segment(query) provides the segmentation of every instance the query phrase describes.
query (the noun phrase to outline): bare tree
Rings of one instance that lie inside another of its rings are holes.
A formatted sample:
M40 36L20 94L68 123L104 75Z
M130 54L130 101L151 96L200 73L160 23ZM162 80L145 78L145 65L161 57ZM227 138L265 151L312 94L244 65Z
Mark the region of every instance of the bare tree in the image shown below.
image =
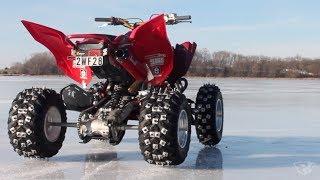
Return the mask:
M232 76L235 77L262 77L279 78L284 77L293 78L320 77L320 60L304 58L300 56L291 57L285 58L279 58L263 56L246 56L239 54L232 53L224 51L212 53L211 56L208 56L208 50L200 50L196 52L196 53L190 68L188 75L195 76L205 76L228 77ZM209 60L208 57L211 57Z
M19 74L38 75L52 75L61 74L56 65L56 63L55 59L51 53L47 52L42 52L44 53L38 53L34 54L28 59L26 59L24 63L17 63L13 64L9 69L8 67L8 72L12 74Z

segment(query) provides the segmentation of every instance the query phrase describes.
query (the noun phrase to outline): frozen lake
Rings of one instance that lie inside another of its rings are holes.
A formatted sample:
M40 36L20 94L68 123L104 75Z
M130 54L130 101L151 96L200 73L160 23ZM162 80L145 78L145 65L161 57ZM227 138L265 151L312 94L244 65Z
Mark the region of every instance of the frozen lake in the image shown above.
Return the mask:
M299 179L319 179L320 175L320 80L256 79L189 78L189 86L185 94L194 100L198 89L204 83L216 83L221 89L224 97L225 111L224 138L217 147L206 148L199 143L193 130L189 154L185 162L179 166L173 167L161 167L147 164L140 154L136 131L128 131L123 141L119 146L113 147L98 141L92 141L87 144L80 144L75 129L68 129L63 147L56 156L48 160L33 160L20 157L13 151L7 136L7 120L10 103L19 91L34 86L40 87L44 86L58 90L73 81L63 77L0 77L0 154L0 179L127 179L208 179L213 180L232 179L288 179L292 180ZM77 113L68 112L68 118L73 122L77 117Z

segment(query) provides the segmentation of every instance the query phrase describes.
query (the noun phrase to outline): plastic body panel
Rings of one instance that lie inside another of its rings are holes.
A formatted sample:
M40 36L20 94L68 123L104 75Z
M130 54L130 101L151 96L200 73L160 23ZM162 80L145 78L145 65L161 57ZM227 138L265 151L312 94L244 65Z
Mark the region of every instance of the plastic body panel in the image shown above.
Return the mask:
M47 47L53 54L56 60L58 67L68 76L74 80L81 84L85 83L87 84L91 81L92 77L92 72L89 66L84 69L73 68L73 56L71 55L71 51L74 47L74 44L70 41L68 39L65 34L57 30L41 25L31 22L22 20L22 22L26 28L28 30L35 40ZM81 77L81 72L82 74L87 73Z
M153 85L160 85L165 81L169 79L177 79L185 74L191 62L192 57L194 53L196 45L187 42L182 45L186 50L187 53L181 56L174 55L174 51L167 37L166 25L163 14L155 17L147 21L125 34L117 37L109 35L95 34L75 34L67 36L60 31L28 21L22 21L22 22L34 39L48 48L53 54L56 60L58 66L65 74L79 83L84 84L89 84L92 78L92 68L97 72L93 67L75 68L73 66L74 55L72 52L76 47L76 43L91 43L95 42L100 43L107 44L108 51L107 64L118 68L120 67L124 69L118 69L128 72L134 80L149 82ZM124 58L116 58L110 51L114 51L121 48L128 51L128 56ZM181 66L182 62L182 70L176 71L172 73L174 66ZM178 60L180 63L174 63L174 57ZM74 39L81 39L81 41L73 42ZM104 77L98 76L101 78L107 78L109 77ZM185 61L180 58L186 58ZM169 78L169 76L173 76L173 78ZM96 51L91 50L92 53Z
M148 74L154 77L147 79L154 85L158 85L164 82L167 78L171 72L173 68L173 50L167 36L166 25L163 15L160 15L155 17L134 29L130 35L130 39L132 43L132 51L136 58L142 63L146 65L146 71L149 71Z

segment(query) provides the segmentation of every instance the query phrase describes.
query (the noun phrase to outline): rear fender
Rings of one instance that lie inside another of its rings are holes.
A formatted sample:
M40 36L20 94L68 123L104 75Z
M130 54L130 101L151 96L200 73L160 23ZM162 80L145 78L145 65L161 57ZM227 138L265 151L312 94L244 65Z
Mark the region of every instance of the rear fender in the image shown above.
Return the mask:
M83 84L89 84L92 78L92 72L89 66L82 69L78 68L73 68L73 62L74 56L72 56L71 52L74 47L74 45L69 39L66 35L59 31L42 25L27 21L23 20L22 21L23 24L30 33L35 40L42 44L50 50L53 54L56 60L58 67L68 76L77 82Z

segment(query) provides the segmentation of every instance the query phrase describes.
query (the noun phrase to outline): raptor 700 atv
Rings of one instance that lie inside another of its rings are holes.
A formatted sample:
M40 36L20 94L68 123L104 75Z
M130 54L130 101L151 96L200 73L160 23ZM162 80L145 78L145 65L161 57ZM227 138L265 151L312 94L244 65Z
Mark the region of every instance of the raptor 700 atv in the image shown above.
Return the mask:
M217 86L209 84L203 85L199 90L195 102L189 99L183 94L187 87L188 83L184 76L188 70L196 48L196 43L185 42L172 47L167 36L166 25L172 25L184 22L190 22L191 16L178 16L174 14L159 14L151 17L146 23L139 19L135 23L127 19L113 17L109 18L95 18L99 22L104 22L110 25L123 25L131 30L125 34L118 36L99 34L74 34L66 36L61 32L45 26L22 20L24 25L36 41L40 42L52 52L60 69L68 76L83 86L83 88L73 84L63 88L59 94L53 90L44 88L36 88L26 89L19 93L13 101L9 114L8 125L8 132L11 144L17 153L26 157L36 157L43 158L55 156L61 147L64 140L67 127L75 127L82 142L86 143L93 139L103 140L113 145L119 144L124 136L126 129L136 129L139 133L139 143L142 155L147 162L160 165L178 165L184 161L189 149L191 130L191 125L195 125L199 141L205 145L215 145L221 140L223 128L223 101L221 93ZM67 122L66 110L81 112L76 123ZM87 88L93 74L104 81ZM129 125L128 120L138 120L140 125Z

